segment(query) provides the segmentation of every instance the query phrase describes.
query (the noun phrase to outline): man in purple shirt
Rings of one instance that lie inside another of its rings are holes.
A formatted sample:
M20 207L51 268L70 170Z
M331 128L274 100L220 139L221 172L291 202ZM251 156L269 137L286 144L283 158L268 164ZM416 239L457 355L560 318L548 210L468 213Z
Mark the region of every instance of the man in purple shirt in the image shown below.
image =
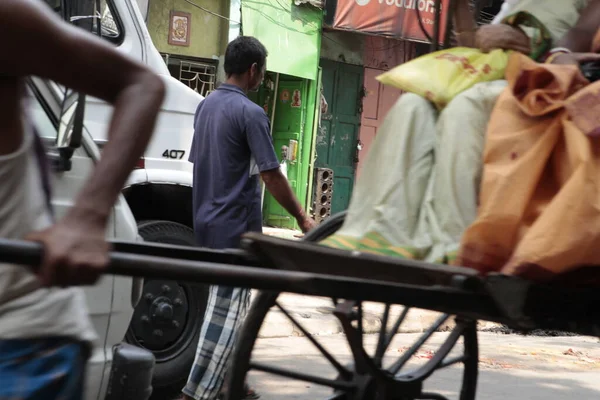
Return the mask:
M218 249L238 247L243 233L251 231L262 232L261 191L259 181L259 175L270 194L297 220L304 233L314 227L314 221L306 216L281 170L273 147L269 120L264 110L247 97L247 92L257 90L262 82L266 69L267 50L256 38L242 36L231 42L226 50L224 67L228 80L199 104L195 117L195 132L189 161L194 164L194 186L193 190L194 228L198 246ZM195 362L183 392L186 399L215 400L219 394L236 335L246 313L250 298L250 290L221 286L211 287L205 319L201 330Z

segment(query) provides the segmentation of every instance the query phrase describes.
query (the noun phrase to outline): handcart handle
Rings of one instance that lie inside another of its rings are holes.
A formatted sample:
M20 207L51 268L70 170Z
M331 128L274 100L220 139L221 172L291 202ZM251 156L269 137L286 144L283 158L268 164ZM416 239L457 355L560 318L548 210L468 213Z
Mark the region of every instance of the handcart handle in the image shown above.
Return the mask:
M34 271L38 269L43 257L43 248L41 244L35 242L20 240L0 239L0 262L27 266L34 270Z
M104 273L123 276L153 279L161 279L184 280L201 283L212 284L226 284L231 286L248 287L254 287L269 290L285 289L285 286L293 285L311 278L311 274L298 272L288 272L284 278L281 272L263 268L251 267L249 262L242 265L201 260L180 259L173 257L157 256L153 254L153 246L135 244L131 246L133 252L110 251L110 263ZM43 255L43 246L35 242L7 239L0 239L0 263L6 263L27 266L35 271L40 265ZM229 256L226 252L197 252L203 254ZM177 251L188 250L184 248L175 246L171 255L176 256ZM234 252L230 256L243 261L242 256ZM117 248L129 245L125 243L116 243ZM144 248L148 253L153 255L143 254Z
M227 249L219 250L159 243L137 242L126 242L116 241L110 243L113 252L157 257L173 259L196 261L207 261L213 263L217 263L232 264L250 266L258 266L258 263L252 255L245 251L237 249ZM35 270L41 262L43 251L41 245L35 242L20 240L13 240L0 238L0 262L10 263L28 266Z
M469 309L469 314L477 317L494 315L495 306L484 296L452 288L434 287L423 287L379 281L336 276L327 274L291 271L236 264L173 258L116 251L111 251L110 256L110 264L104 274L108 274L151 279L163 279L250 288L280 292L287 292L310 295L404 304L410 306L435 310L452 314L459 310ZM43 253L42 245L36 243L16 240L0 239L0 263L8 263L29 266L35 269L40 263Z

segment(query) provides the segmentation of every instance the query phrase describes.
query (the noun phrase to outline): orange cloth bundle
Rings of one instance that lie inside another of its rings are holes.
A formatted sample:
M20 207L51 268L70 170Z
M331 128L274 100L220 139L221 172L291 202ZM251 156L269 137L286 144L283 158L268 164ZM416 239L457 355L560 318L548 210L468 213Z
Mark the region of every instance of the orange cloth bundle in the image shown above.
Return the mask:
M600 81L590 85L576 66L539 64L520 54L512 54L506 73L509 86L498 100L488 127L478 217L464 234L456 264L471 267L485 273L498 271L535 280L546 281L586 265L600 265L600 136Z

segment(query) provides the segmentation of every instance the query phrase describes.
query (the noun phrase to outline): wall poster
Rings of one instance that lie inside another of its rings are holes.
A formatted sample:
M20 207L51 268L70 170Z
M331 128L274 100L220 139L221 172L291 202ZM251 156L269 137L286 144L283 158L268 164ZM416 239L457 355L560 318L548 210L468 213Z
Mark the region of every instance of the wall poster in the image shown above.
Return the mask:
M170 16L169 34L168 43L171 45L182 46L186 47L190 45L191 14L183 12L175 11L171 11Z

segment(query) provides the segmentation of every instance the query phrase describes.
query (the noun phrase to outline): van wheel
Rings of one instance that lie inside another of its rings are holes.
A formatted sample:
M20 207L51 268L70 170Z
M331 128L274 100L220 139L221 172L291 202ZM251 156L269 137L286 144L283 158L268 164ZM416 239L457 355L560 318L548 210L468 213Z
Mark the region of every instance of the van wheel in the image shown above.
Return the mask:
M208 294L208 286L190 283L165 280L146 280L142 297L135 310L126 337L128 343L150 350L156 358L152 384L153 388L151 399L162 400L168 399L180 394L187 381L195 356L200 331L206 309ZM177 245L195 246L194 231L185 225L167 221L142 221L138 226L139 233L145 241Z

